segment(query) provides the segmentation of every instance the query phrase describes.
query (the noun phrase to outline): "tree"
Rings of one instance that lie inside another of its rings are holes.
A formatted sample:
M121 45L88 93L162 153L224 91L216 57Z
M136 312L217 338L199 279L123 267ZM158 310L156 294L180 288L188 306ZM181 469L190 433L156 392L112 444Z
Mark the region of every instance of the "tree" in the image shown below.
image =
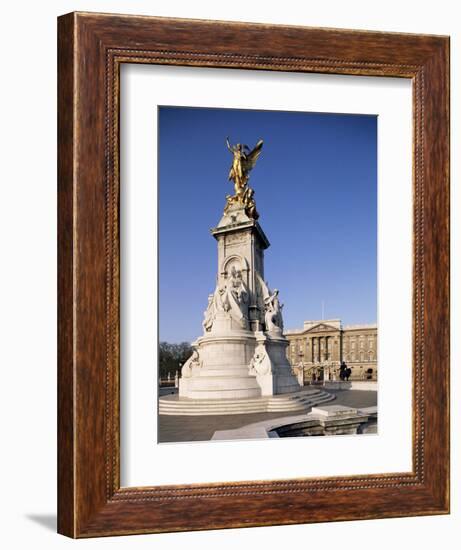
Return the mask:
M180 366L182 366L192 354L192 347L188 342L184 342L177 344L166 342L159 342L159 358L158 362L159 366L159 376L163 379L167 378L169 372L172 379L175 375L176 371L180 370Z

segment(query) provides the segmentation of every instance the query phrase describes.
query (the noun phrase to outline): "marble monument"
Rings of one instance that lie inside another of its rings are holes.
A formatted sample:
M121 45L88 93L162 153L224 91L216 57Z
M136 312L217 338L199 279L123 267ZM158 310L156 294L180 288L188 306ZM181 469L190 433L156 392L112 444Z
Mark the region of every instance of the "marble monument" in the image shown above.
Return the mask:
M286 349L289 344L283 333L283 309L277 289L271 290L265 280L264 267L264 252L270 244L259 223L253 189L248 186L249 174L261 153L263 143L261 139L251 151L248 146L240 144L232 146L227 139L227 146L233 157L228 179L234 184L234 195L227 195L223 214L218 224L210 231L217 242L218 252L218 268L215 291L209 297L203 321L203 335L192 343L193 353L182 368L179 383L179 398L202 399L243 399L295 392L301 389L288 361Z

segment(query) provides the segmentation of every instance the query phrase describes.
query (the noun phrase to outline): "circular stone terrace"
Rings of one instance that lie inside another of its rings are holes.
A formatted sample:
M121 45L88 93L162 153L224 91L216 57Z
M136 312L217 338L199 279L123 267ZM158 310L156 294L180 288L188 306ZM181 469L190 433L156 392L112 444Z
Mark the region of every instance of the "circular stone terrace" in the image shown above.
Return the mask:
M322 396L322 400L313 403L303 408L295 410L289 408L285 410L256 412L248 412L244 414L236 414L231 412L216 414L194 414L190 411L186 414L178 414L178 410L171 414L159 414L158 421L158 443L177 442L208 441L212 439L216 432L236 430L235 437L229 436L228 439L233 438L237 439L254 438L249 434L247 438L241 429L248 426L267 421L274 421L275 426L277 418L291 422L294 417L301 419L307 416L313 406L332 405L339 405L359 409L365 409L377 406L377 392L362 390L340 390L330 389L326 392L319 388L318 397ZM178 403L176 390L171 389L161 391L160 402ZM306 389L302 393L313 391ZM312 400L313 394L309 394Z

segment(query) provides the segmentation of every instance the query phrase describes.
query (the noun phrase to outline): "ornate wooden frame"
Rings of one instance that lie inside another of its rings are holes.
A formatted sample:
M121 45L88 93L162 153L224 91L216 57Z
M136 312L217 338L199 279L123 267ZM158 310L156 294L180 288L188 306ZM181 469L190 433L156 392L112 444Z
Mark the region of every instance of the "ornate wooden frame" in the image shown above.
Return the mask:
M72 13L58 18L59 57L58 124L59 151L58 172L59 267L58 398L58 531L76 537L285 524L449 513L449 37L115 15ZM121 62L343 74L403 77L413 80L414 130L414 154L413 419L413 468L411 472L316 479L301 479L197 485L119 488L119 252L118 227L119 193L119 71Z

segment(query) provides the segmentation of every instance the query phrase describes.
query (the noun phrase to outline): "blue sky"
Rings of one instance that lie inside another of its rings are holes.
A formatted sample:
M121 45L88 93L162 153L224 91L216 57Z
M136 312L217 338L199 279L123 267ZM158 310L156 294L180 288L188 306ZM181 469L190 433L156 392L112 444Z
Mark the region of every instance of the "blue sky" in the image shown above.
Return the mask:
M227 194L233 194L233 186L226 180L232 158L224 143L227 135L232 143L241 142L253 147L260 137L264 140L263 150L250 179L260 217L259 221L271 244L265 255L265 277L271 287L280 289L286 329L301 327L304 320L322 318L322 300L326 318L341 318L344 324L376 322L377 312L377 120L376 116L201 108L159 107L159 339L171 342L191 341L202 334L202 321L208 295L214 291L217 268L217 246L209 230L219 222Z

